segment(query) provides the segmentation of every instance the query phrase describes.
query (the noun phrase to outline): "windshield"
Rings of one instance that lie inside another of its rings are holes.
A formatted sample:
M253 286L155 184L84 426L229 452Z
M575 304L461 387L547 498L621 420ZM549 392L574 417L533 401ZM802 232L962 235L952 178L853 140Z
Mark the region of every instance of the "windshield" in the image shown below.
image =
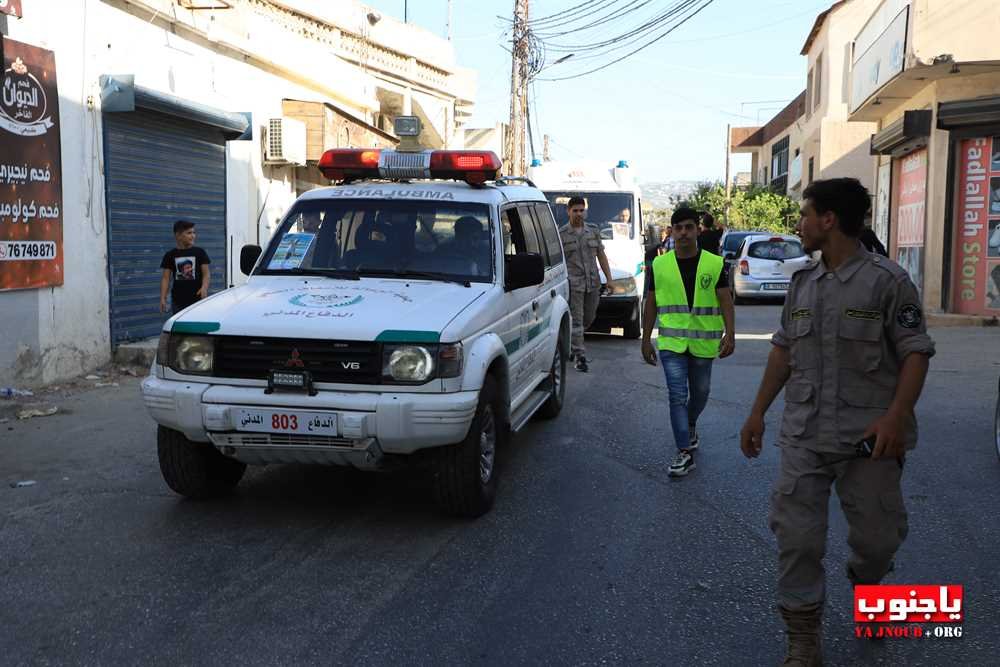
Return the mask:
M428 201L369 199L302 200L293 207L276 233L262 264L265 274L304 272L356 272L362 274L382 274L433 273L444 279L475 282L491 282L493 274L493 239L487 205Z
M734 252L738 249L742 242L750 233L746 232L742 233L738 232L731 232L725 236L722 250L725 252Z
M625 236L635 238L633 219L634 203L632 194L617 192L551 191L545 192L557 221L559 227L569 223L567 205L570 198L575 196L582 197L587 204L585 221L599 228L602 238L611 239Z
M800 242L789 240L770 240L766 241L760 241L751 243L748 252L749 257L757 259L786 260L798 258L804 256L804 252Z

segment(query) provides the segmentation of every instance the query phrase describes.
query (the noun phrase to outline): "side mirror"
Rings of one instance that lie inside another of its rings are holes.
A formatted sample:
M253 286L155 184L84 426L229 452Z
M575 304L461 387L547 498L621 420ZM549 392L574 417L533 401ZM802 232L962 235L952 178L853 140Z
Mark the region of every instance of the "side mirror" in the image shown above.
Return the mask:
M545 267L543 258L538 254L530 253L511 255L505 255L505 276L504 289L508 292L523 288L542 284L544 280Z
M255 245L246 245L241 249L240 262L240 267L243 274L248 276L252 273L253 269L262 253L262 247Z

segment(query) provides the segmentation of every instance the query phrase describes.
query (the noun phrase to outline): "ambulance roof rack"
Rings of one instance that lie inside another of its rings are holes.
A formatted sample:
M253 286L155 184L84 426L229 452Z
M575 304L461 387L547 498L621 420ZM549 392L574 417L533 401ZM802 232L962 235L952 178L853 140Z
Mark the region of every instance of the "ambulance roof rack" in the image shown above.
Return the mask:
M531 187L537 187L533 182L533 181L526 177L514 176L501 176L494 181L495 185L502 186L520 184L525 184Z

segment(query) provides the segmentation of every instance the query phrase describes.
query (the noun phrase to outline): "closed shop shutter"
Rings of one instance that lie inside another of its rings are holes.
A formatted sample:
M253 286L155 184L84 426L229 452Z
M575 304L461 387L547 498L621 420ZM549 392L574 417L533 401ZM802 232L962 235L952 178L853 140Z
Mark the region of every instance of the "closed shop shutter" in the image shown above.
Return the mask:
M207 252L211 260L211 293L226 287L226 189L225 138L218 128L142 109L133 112L104 114L104 144L108 230L111 330L112 344L158 336L166 316L159 313L160 262L164 253L175 245L172 226L177 219L186 219L196 224L196 245Z

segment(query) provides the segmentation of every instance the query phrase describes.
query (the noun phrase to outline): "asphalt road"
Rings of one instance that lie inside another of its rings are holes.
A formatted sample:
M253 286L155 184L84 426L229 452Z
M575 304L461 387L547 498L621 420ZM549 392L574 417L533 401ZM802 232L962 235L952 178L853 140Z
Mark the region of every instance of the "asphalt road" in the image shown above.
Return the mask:
M505 454L499 499L492 513L476 521L457 521L436 514L424 478L416 474L364 475L338 469L276 466L251 471L231 498L205 503L183 501L164 487L156 460L154 427L141 405L135 378L116 388L92 389L61 399L59 415L0 425L0 658L4 664L344 664L377 665L645 664L688 665L778 664L783 654L782 624L774 611L775 544L766 522L767 497L778 459L773 446L751 463L738 453L737 435L763 368L778 306L739 306L737 355L715 365L711 403L699 425L702 441L697 470L684 480L669 480L665 468L672 455L662 370L642 364L637 344L614 336L588 337L592 372L570 375L569 404L557 421L532 423ZM922 442L907 464L903 490L910 513L910 535L898 556L894 583L964 584L967 614L962 639L889 640L874 644L853 638L851 589L843 576L845 525L833 498L824 645L827 664L992 665L1000 654L998 571L1000 547L1000 465L990 440L1000 353L1000 330L940 329L933 332L939 349L919 411ZM780 402L769 417L769 434L776 431Z

